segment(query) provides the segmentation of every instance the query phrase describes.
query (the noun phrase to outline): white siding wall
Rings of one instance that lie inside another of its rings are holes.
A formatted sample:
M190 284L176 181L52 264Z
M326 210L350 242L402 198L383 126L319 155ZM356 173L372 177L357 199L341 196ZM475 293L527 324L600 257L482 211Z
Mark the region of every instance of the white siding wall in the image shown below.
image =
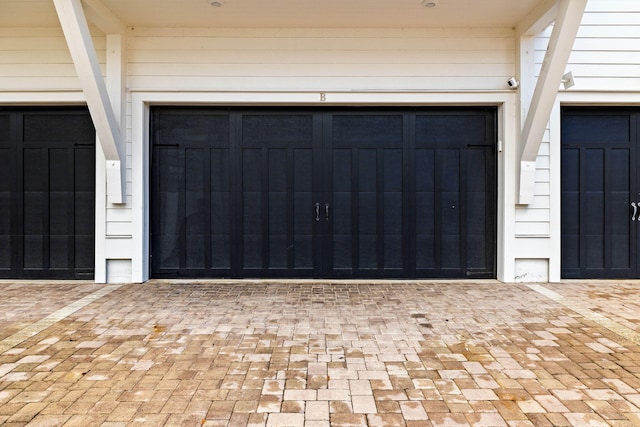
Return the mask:
M640 90L640 0L589 0L567 67L573 74L576 80L576 85L571 91L619 91ZM552 29L550 28L536 39L536 62L540 68Z
M266 91L439 90L487 90L504 89L506 80L514 71L514 33L508 29L470 31L466 30L226 30L200 29L152 29L136 28L129 33L129 87L133 90Z
M576 86L570 90L587 91L591 90L602 91L640 91L640 0L589 0L581 26L569 62L567 69L572 71L576 80Z
M550 230L550 179L549 132L548 129L545 133L536 161L536 166L534 196L534 200L532 204L525 206L516 206L516 223L515 230L516 236L527 237L525 236L544 237L549 236Z
M0 91L46 91L79 90L80 86L70 54L61 28L0 28ZM98 57L104 70L106 38L99 33L95 33L93 39Z

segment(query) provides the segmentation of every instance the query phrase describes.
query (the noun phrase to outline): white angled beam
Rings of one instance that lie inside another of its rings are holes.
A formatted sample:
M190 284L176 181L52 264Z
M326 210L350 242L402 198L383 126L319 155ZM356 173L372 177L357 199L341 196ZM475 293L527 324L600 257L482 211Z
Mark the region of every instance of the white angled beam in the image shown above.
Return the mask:
M87 19L100 30L106 34L106 58L107 90L115 116L121 130L124 130L126 122L125 111L125 100L126 62L126 26L116 15L99 0L82 0L83 8ZM105 171L107 178L107 200L111 203L122 203L126 197L126 168L125 161L123 157L121 161L107 160L105 166Z
M106 34L124 34L126 29L124 24L117 15L116 15L102 3L98 0L83 0L85 14L88 20L99 29Z
M522 132L522 146L519 199L519 204L528 204L533 203L535 178L535 162L542 140L573 45L587 4L587 0L559 0L557 15L545 57Z
M124 165L125 153L123 137L114 112L99 64L84 12L80 0L53 0L86 100L90 112L95 126L99 142L107 162L107 193L110 197L112 203L124 203L125 170Z
M521 21L516 26L516 37L529 36L536 36L552 24L557 15L558 5L558 0L544 0Z

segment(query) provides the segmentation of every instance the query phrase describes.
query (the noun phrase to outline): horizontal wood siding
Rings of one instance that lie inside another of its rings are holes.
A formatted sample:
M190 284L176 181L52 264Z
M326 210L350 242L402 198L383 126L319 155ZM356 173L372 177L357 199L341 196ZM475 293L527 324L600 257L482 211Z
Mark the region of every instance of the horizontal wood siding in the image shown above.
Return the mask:
M106 224L107 250L110 251L114 245L121 245L121 241L116 242L109 240L109 237L116 237L120 239L124 237L128 238L132 236L133 232L133 225L132 220L133 210L131 209L133 198L132 169L133 160L132 153L132 127L131 102L126 103L127 112L126 116L127 118L124 131L126 138L126 163L127 167L126 174L126 188L125 192L126 198L126 205L119 205L107 204L106 209ZM130 249L124 253L126 254L130 253ZM120 256L125 258L128 256Z
M567 67L573 74L577 84L570 91L619 91L640 90L640 0L589 0ZM536 41L536 62L540 68L552 29L548 28Z
M137 29L129 33L129 87L135 90L295 90L306 91L383 90L483 90L504 89L504 81L514 73L514 35L510 29L465 30L259 30L169 29Z
M516 221L515 230L516 236L523 237L527 236L544 237L549 236L550 232L550 179L549 132L546 131L536 161L535 185L534 190L534 200L532 204L525 206L516 206Z
M61 28L0 28L0 91L44 91L79 90L80 86L70 54ZM99 60L105 73L104 67L106 50L106 38L98 32L92 36Z

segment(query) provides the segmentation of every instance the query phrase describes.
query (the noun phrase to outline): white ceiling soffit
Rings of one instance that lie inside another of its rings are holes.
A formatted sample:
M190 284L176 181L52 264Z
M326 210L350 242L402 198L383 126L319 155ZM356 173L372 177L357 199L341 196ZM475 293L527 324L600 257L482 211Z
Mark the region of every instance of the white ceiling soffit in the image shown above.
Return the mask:
M425 7L422 0L220 0L221 6L210 6L211 0L101 0L104 5L111 10L128 26L146 27L245 28L490 28L494 27L509 28L514 27L545 0L425 0L424 3L435 3L435 7ZM52 0L0 0L0 27L59 26Z

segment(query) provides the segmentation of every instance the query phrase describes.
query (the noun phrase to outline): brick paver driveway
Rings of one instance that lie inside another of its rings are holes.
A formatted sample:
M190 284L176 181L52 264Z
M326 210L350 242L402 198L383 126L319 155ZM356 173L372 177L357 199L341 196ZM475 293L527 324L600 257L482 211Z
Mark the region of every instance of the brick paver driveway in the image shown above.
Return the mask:
M173 282L155 281L142 285L98 285L84 282L0 282L0 426L118 426L122 425L231 426L457 426L462 425L495 426L625 426L640 425L640 282L619 282L516 285L493 282L275 283Z

